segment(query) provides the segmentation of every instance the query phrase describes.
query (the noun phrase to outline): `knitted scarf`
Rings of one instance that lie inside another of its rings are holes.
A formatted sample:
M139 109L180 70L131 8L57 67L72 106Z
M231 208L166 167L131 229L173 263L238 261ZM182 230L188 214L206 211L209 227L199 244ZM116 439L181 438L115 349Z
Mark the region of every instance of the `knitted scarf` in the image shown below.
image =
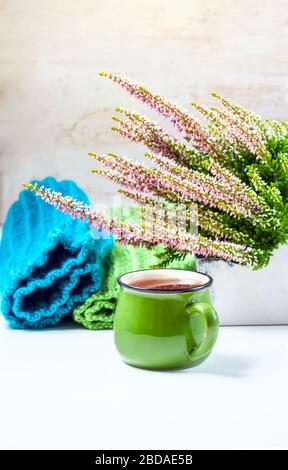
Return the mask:
M113 238L109 235L97 231L92 238L88 225L81 222L59 212L34 195L29 190L25 190L20 193L19 199L10 207L4 224L0 249L0 287L2 302L0 309L12 328L41 328L58 324L64 316L70 314L74 307L88 298L91 293L100 290L108 259L113 245ZM72 181L57 182L54 178L49 177L38 183L76 198L85 202L89 202L85 193Z

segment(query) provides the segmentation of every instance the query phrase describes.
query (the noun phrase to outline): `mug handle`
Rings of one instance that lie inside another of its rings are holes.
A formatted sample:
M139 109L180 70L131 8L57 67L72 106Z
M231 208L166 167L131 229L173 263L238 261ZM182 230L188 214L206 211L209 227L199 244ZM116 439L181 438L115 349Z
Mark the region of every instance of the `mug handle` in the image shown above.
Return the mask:
M218 333L219 323L217 312L211 304L204 302L196 302L190 301L186 303L185 309L188 314L192 316L201 314L204 321L204 332L202 341L199 346L196 346L189 354L190 358L196 359L200 359L204 356L208 354L211 350L216 341Z

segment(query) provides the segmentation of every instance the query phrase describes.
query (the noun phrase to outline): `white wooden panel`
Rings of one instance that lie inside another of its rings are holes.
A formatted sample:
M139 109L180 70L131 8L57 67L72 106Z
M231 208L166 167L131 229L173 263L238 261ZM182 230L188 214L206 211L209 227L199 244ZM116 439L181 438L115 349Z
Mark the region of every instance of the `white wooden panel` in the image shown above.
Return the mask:
M97 0L1 0L0 5L0 124L1 222L9 205L15 198L23 181L52 174L59 178L68 177L74 179L88 191L93 200L110 201L115 188L99 177L88 173L92 165L86 154L88 150L125 152L140 159L143 153L141 147L133 146L117 137L110 131L111 117L115 104L140 107L123 92L106 80L97 76L97 71L106 70L123 73L143 81L187 106L191 100L209 101L209 91L216 89L267 117L285 118L287 114L287 76L288 54L287 46L288 16L287 1L237 0Z

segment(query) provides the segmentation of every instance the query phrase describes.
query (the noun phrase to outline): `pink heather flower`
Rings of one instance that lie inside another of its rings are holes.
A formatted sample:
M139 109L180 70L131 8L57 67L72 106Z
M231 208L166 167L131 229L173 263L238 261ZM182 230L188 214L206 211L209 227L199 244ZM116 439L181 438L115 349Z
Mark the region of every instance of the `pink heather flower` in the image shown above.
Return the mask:
M200 256L209 257L207 256L219 257L225 260L248 265L253 264L254 258L258 256L257 251L247 246L218 240L213 240L202 236L192 235L186 232L171 235L165 231L165 227L160 226L154 227L154 231L147 230L147 228L134 224L121 222L115 217L110 217L102 211L93 209L88 205L76 200L69 196L62 196L61 193L53 191L43 186L39 187L37 185L27 184L26 187L33 191L46 202L54 206L57 210L86 222L93 226L104 231L114 234L120 243L131 243L135 245L143 245L150 247L160 244L176 249L183 252L192 252Z
M210 110L196 103L192 103L193 107L197 110L210 122L214 125L214 132L218 131L217 136L219 139L219 131L224 134L226 142L228 141L231 146L239 146L247 149L259 159L267 159L267 153L263 136L257 127L251 121L248 117L244 120L241 116L240 111L236 111L236 107L232 105L228 105L228 109L220 110L214 107L213 106ZM228 101L221 98L221 103L227 105Z
M265 122L257 115L251 111L247 110L240 106L233 103L228 99L223 97L217 93L213 92L212 96L217 99L219 103L223 105L231 114L237 117L245 127L250 129L255 135L257 134L258 136L265 144L267 140L267 136L269 135L268 128Z
M102 72L101 75L109 78L127 91L141 101L157 111L164 117L169 118L170 120L186 138L204 154L209 155L211 163L208 168L214 176L222 178L225 170L219 162L223 159L222 150L217 147L217 142L213 136L199 122L184 109L173 102L145 88L141 83L135 82L125 77L119 75ZM253 190L245 188L245 194L246 201L254 199L254 209L259 211L261 206L257 197L254 197ZM236 188L236 182L237 178L230 172L231 177L234 181L228 182L226 178L226 183ZM242 190L245 185L239 179L237 182L238 186L242 183ZM161 153L157 147L153 150L157 153ZM218 169L215 168L214 162L218 164ZM253 144L247 141L251 149ZM128 135L123 128L123 134ZM132 139L137 137L132 134ZM213 96L219 96L214 93Z
M234 104L229 100L216 93L212 93L212 96L216 98L227 110L221 112L216 107L214 110L216 115L220 116L220 122L222 118L223 130L224 130L229 128L232 135L233 135L249 149L252 153L256 155L256 158L265 163L269 162L270 158L269 154L266 149L267 138L269 133L267 127L260 117L250 111L246 110L240 106Z
M225 168L215 161L211 161L208 166L208 168L212 174L217 179L227 185L227 187L234 193L238 193L239 197L249 205L251 209L257 212L262 212L266 209L265 205L262 200L261 203L256 193L249 187L244 183L230 171Z
M163 165L160 171L156 168L148 169L143 165L126 158L111 153L105 156L91 153L89 154L109 169L94 169L93 171L119 184L126 189L148 194L149 193L155 196L164 196L172 202L188 202L193 201L226 211L237 217L241 214L243 216L254 220L255 216L250 207L236 194L231 194L230 188L226 188L225 184L199 172L193 172L181 167L169 166L169 161L162 156L160 161ZM153 155L153 159L160 158Z
M224 109L208 108L198 105L193 105L208 121L208 125L204 126L183 108L146 88L142 84L116 74L102 73L172 123L185 139L185 143L171 135L156 123L137 113L121 108L115 109L121 116L113 118L117 125L112 128L122 136L134 142L142 142L152 152L145 155L155 163L152 168L113 153L106 155L90 154L104 167L91 170L120 185L122 194L141 205L142 224L124 223L69 196L64 197L60 194L36 185L26 185L48 203L71 216L103 230L113 233L121 243L130 243L150 247L160 244L183 253L192 252L201 257L215 257L242 264L259 266L264 264L269 254L257 248L259 238L250 240L249 234L263 230L263 236L272 229L276 232L282 223L279 216L285 210L281 190L266 181L264 176L271 168L267 143L270 138L286 139L288 132L288 124L262 120L257 116L217 94L213 94ZM288 181L288 160L284 154L279 154L279 167L283 169L283 182ZM201 228L201 236L189 231L192 215L188 208L195 203L199 204L198 211L193 212L193 225ZM179 220L180 224L167 225L170 218ZM246 175L243 181L236 175L242 175L244 170ZM237 172L241 164L243 172Z
M130 141L139 142L143 142L150 150L154 152L170 158L176 161L193 161L193 159L197 160L199 157L193 149L182 143L175 137L170 135L154 122L141 115L135 113L123 108L117 108L117 111L129 119L130 123L128 123L114 116L114 121L118 123L118 127L111 128Z
M227 221L223 221L223 215L220 213L214 212L208 209L203 210L202 208L198 208L198 224L205 232L209 232L223 241L225 238L234 242L241 244L251 244L251 237L248 235L238 230L232 228L227 225Z
M170 121L184 136L188 140L205 154L218 154L217 150L214 144L210 139L210 135L201 124L200 122L191 115L183 108L179 106L175 103L153 92L140 83L119 75L105 72L99 74L110 79L114 82L118 84L130 94L135 97L140 101L159 113L162 117L169 119Z
M130 118L134 125L130 125L115 117L120 126L113 129L132 141L145 143L148 148L159 155L168 158L171 164L184 162L190 160L191 163L193 151L188 147L180 143L179 140L172 137L161 128L146 118L126 109L118 108L119 112ZM260 211L261 207L257 199L257 195L246 185L232 173L224 168L217 162L211 160L210 164L207 167L216 178L224 183L227 189L234 194L234 198L237 197L247 204L253 210Z
M221 111L213 107L212 110L213 114L218 121L222 127L223 132L225 132L229 137L229 134L246 147L251 153L255 155L257 159L261 159L267 157L267 154L264 143L261 137L252 131L239 120L238 120L232 115L228 113L230 112Z
M154 155L147 153L145 155L156 163L156 165L168 172L175 179L180 178L185 181L185 183L189 182L194 183L206 188L206 191L214 194L214 196L224 200L231 205L238 204L238 209L245 210L246 209L258 212L260 208L259 203L257 206L255 203L245 192L244 188L240 188L239 184L230 185L226 178L219 176L219 169L216 178L210 176L199 172L190 170L164 157Z

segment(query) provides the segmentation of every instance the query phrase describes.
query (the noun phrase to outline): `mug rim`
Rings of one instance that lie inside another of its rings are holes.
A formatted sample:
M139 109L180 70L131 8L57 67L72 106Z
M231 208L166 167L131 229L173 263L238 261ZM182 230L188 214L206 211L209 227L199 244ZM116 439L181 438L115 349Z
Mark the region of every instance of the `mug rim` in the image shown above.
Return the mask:
M213 278L209 275L205 273L198 271L194 271L189 269L173 268L150 268L130 271L124 273L117 278L117 281L120 286L127 289L144 293L170 294L177 293L194 292L202 290L207 288L211 286L213 282ZM207 282L202 285L193 287L186 288L164 289L154 289L142 287L133 286L122 281L122 277L126 275L140 272L153 271L158 271L160 270L167 270L175 271L190 272L200 274L208 278Z

